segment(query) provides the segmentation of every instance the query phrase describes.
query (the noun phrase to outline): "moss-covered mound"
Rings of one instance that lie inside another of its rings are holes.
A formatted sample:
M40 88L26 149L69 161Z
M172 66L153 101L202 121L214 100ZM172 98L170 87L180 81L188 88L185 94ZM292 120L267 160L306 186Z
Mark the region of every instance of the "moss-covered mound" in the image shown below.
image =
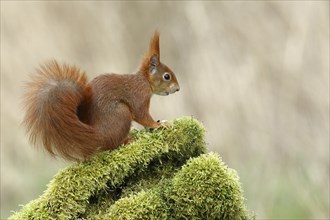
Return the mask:
M204 128L199 122L191 118L182 118L174 121L174 125L168 128L157 129L152 132L144 130L131 132L136 141L111 152L102 152L83 162L77 163L59 172L49 184L48 188L42 196L24 206L21 210L10 217L10 219L116 219L120 220L143 219L251 219L245 207L240 184L236 172L226 166L216 154L206 154L204 139Z

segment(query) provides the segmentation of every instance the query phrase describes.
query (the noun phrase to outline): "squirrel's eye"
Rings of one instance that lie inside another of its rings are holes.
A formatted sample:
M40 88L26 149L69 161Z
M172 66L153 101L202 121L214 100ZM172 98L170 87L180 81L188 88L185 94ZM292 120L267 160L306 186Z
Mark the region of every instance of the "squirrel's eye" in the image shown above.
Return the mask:
M171 79L171 75L167 73L166 72L163 76L163 79L167 81Z

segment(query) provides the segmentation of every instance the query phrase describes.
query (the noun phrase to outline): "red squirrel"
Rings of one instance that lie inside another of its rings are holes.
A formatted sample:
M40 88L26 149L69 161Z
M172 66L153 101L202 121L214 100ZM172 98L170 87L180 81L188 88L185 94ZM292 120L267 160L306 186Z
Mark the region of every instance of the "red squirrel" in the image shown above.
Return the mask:
M150 99L153 94L168 95L177 92L180 88L175 75L171 69L164 64L160 62L159 34L156 30L151 40L149 48L137 72L133 74L104 74L96 77L88 83L86 75L75 66L62 65L54 60L47 63L39 68L32 81L26 84L27 91L24 97L24 101L26 112L23 122L26 128L31 143L38 146L42 145L52 156L59 156L67 160L72 160L76 161L83 160L100 151L116 149L119 145L132 141L128 134L133 120L145 127L156 128L167 124L155 121L149 113Z

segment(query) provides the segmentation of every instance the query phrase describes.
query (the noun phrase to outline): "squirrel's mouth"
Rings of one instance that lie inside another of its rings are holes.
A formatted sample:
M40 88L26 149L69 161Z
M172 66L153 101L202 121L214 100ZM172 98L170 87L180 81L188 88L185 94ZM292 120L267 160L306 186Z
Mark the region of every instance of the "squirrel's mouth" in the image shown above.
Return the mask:
M181 88L177 85L174 85L170 87L170 88L165 91L159 91L155 93L158 95L165 96L169 96L167 95L172 94L179 91L180 89Z
M155 94L163 96L167 96L171 93L167 92L159 92Z

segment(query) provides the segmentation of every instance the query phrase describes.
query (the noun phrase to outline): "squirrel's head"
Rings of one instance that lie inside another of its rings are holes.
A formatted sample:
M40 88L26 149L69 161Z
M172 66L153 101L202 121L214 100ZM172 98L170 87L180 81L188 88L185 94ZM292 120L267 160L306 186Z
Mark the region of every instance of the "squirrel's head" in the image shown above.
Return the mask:
M178 82L175 75L171 69L164 64L160 62L159 36L159 33L156 31L150 42L150 46L148 51L144 59L140 68L140 71L146 76L154 94L163 95L168 95L176 92L180 90Z

